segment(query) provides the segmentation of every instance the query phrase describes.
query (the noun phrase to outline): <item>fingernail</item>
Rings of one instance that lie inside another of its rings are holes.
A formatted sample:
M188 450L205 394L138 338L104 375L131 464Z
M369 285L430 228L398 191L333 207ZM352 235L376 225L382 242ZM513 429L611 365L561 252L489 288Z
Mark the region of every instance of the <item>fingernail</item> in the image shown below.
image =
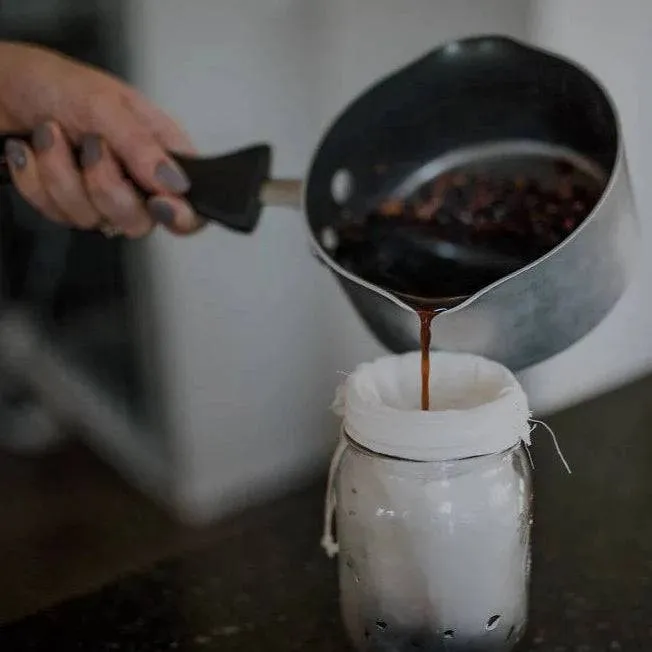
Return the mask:
M158 164L155 170L155 176L166 188L175 193L186 193L190 187L190 181L182 170L177 166L170 162L165 161Z
M6 142L5 149L5 155L12 166L18 170L24 169L27 163L27 157L24 145L19 141L11 139Z
M44 152L50 149L54 143L54 137L50 124L44 123L36 127L33 133L32 140L32 144L36 153Z
M169 203L164 200L153 198L147 204L147 208L150 215L155 221L167 226L174 224L175 213L174 208Z
M85 135L81 142L81 149L80 162L83 168L87 168L96 164L102 158L102 145L100 136L93 134Z

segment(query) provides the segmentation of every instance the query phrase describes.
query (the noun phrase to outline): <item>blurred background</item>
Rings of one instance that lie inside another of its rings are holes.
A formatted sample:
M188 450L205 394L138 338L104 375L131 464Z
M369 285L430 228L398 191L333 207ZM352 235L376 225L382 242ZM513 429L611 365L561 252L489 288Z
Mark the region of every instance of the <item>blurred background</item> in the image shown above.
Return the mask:
M2 198L0 275L5 306L0 323L0 481L6 498L0 510L0 551L12 561L0 603L0 621L168 553L201 535L180 524L205 525L244 505L301 484L323 473L337 436L329 405L342 373L383 353L325 270L312 257L301 215L280 209L268 210L255 237L248 238L214 227L184 241L159 232L141 243L110 242L99 235L64 231L41 220L13 195ZM277 176L302 176L323 130L344 105L375 79L446 40L474 33L502 33L526 39L568 55L589 67L613 93L621 112L635 193L644 228L643 247L651 247L646 211L651 199L652 91L646 66L652 55L647 29L652 20L652 4L639 0L511 0L405 0L220 0L121 0L0 0L0 38L37 41L125 76L183 123L205 153L216 153L262 139L274 143ZM545 415L647 373L652 365L652 304L644 287L652 272L652 256L645 256L635 284L607 320L573 349L521 374L535 410Z

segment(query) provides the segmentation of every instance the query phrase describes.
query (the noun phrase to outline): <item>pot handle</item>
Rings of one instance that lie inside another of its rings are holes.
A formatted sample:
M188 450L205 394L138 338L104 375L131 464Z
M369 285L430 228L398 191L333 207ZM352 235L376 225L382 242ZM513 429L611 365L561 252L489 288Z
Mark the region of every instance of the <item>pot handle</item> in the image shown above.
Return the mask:
M185 197L197 214L206 219L242 233L251 233L257 226L264 205L294 205L296 201L290 202L291 188L286 181L269 181L272 159L272 148L269 144L259 143L223 155L211 157L193 157L177 154L170 155L190 178L191 186ZM0 185L11 184L11 178L4 152L6 143L10 139L17 139L29 142L32 138L30 133L0 133ZM74 148L75 160L80 161L80 149ZM137 187L145 200L151 194Z

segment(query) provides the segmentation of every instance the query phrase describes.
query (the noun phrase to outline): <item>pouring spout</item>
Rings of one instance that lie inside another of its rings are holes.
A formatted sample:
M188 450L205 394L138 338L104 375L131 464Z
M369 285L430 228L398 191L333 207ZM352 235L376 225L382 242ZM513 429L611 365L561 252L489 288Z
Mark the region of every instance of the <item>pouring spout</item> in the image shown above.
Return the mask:
M295 179L273 179L265 182L261 189L260 202L266 206L283 207L293 208L300 210L302 206L302 200L303 184L301 180Z

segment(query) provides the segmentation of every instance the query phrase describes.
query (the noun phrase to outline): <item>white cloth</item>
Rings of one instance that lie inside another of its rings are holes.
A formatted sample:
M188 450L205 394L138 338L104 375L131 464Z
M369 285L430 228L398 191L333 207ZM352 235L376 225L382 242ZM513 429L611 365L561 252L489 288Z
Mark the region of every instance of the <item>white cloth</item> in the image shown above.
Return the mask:
M421 383L420 356L419 352L383 357L373 362L360 365L338 389L333 408L343 418L344 432L363 447L380 454L412 460L429 461L457 459L493 453L508 449L521 441L530 444L529 408L526 395L513 374L500 364L475 355L457 353L431 352L430 394L430 411L420 411Z

